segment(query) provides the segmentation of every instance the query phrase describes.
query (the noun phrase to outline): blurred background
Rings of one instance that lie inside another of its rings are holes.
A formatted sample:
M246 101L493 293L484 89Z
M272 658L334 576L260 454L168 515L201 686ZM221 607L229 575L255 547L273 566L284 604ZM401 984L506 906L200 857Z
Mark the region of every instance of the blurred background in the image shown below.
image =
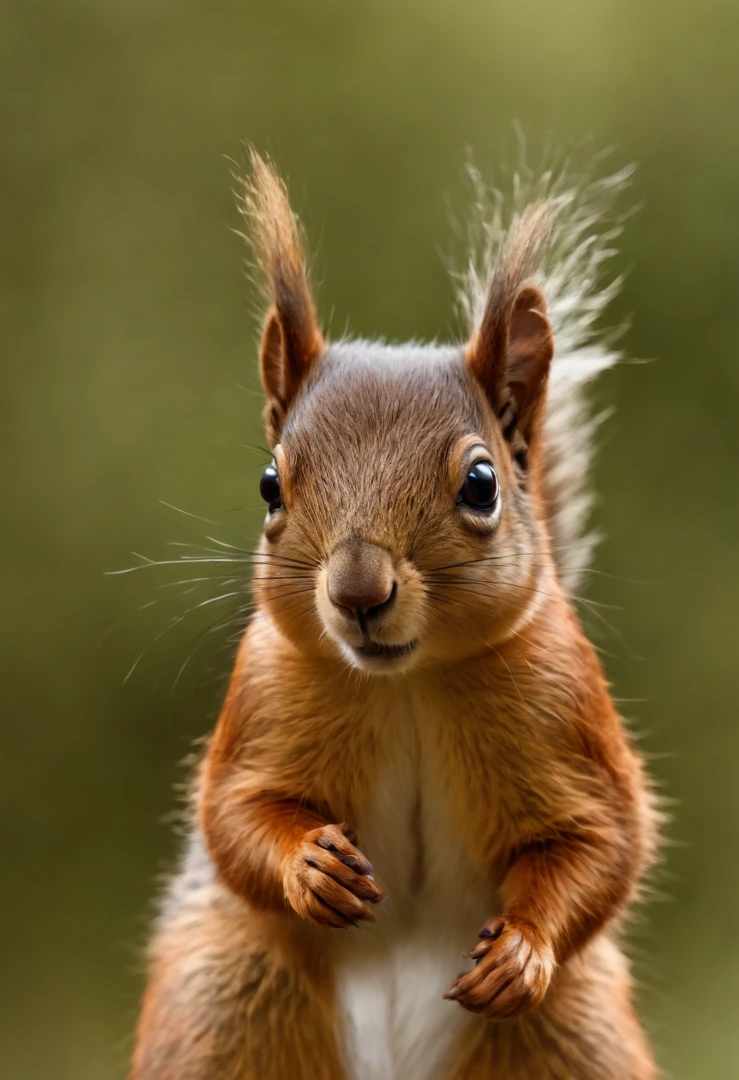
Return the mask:
M629 355L656 362L621 367L598 391L617 410L602 432L597 523L607 535L588 592L611 627L585 609L583 618L606 656L615 690L674 806L661 898L634 931L642 1011L669 1077L726 1080L739 1075L739 809L737 695L739 369L735 357L739 279L739 9L735 2L539 0L511 5L433 0L347 2L144 0L5 0L0 17L2 423L4 484L1 811L4 1004L0 1010L0 1075L11 1080L123 1080L143 976L141 955L158 880L178 848L170 823L186 754L215 718L241 615L235 591L247 574L241 563L187 563L104 577L141 561L229 551L216 542L248 546L261 528L257 481L265 461L255 363L256 298L243 272L231 173L243 166L245 137L276 157L307 227L322 316L336 334L447 337L453 333L451 291L440 252L450 249L448 201L463 214L466 147L487 172L515 159L514 118L528 133L534 162L549 133L559 145L591 135L595 149L614 145L613 166L640 162L629 198L643 208L628 224L614 269L629 273L610 320L634 317L623 344Z

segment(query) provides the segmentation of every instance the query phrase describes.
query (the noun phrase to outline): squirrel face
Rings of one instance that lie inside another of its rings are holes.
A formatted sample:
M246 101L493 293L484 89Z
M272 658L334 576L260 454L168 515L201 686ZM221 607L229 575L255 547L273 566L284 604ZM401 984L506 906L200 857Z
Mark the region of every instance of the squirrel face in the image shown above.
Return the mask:
M299 649L338 658L365 672L386 673L472 656L513 635L534 611L552 565L539 487L539 429L553 345L543 297L524 280L538 221L522 221L526 242L513 247L504 276L492 283L487 309L477 332L466 347L389 346L358 341L325 345L307 282L299 236L283 184L255 153L243 204L272 302L261 344L261 377L266 396L265 423L275 460L263 477L262 492L270 507L253 585L256 602Z
M349 343L328 347L290 409L274 453L278 495L268 516L254 595L298 648L338 654L354 667L373 673L399 672L429 661L470 655L511 635L533 609L546 560L546 533L538 518L528 472L517 464L485 394L469 370L463 349L415 346L394 347Z

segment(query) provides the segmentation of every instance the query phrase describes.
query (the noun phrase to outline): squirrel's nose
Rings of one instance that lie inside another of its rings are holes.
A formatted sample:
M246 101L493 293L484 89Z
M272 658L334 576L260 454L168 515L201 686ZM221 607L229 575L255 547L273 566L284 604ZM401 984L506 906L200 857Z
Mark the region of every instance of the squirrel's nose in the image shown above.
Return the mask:
M328 565L328 595L333 604L360 620L371 618L385 610L393 601L396 590L393 563L390 553L379 546L356 537L351 537L339 544L331 554Z

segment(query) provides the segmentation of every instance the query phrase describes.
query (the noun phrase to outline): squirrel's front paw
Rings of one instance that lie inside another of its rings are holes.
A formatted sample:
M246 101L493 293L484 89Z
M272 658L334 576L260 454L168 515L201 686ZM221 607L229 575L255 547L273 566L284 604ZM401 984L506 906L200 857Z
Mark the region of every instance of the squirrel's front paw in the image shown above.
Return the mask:
M469 955L477 964L472 970L458 977L445 997L454 1000L471 1011L492 1018L505 1019L530 1010L541 1002L548 988L555 966L553 951L545 937L530 924L500 915L487 921L480 933L481 942Z
M378 903L382 898L382 893L372 878L373 868L356 846L357 834L345 824L324 826L306 833L287 865L284 880L286 900L298 915L322 926L345 928L363 920L374 921L374 912L366 905Z

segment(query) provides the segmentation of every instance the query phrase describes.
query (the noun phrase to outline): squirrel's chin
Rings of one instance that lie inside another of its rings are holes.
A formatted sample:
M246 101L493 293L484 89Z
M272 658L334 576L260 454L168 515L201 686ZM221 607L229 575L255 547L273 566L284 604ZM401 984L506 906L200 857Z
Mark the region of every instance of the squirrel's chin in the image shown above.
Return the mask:
M398 645L385 645L374 643L356 646L345 642L337 643L343 657L355 668L361 671L372 674L399 674L408 669L415 661L419 643L417 638L406 643Z

